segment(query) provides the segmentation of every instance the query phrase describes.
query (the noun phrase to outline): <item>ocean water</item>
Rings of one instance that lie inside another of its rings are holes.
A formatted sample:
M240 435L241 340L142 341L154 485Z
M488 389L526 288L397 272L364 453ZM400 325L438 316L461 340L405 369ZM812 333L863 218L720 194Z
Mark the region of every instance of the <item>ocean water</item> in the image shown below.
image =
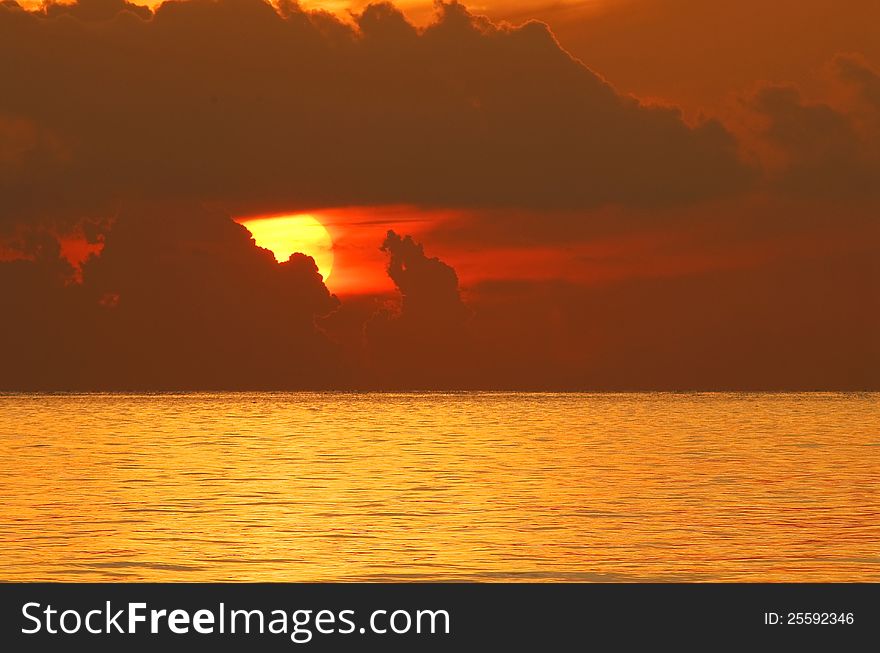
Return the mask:
M551 394L483 393L374 394L322 393L217 393L209 394L0 394L0 580L121 581L409 581L432 580L521 581L880 581L880 394Z

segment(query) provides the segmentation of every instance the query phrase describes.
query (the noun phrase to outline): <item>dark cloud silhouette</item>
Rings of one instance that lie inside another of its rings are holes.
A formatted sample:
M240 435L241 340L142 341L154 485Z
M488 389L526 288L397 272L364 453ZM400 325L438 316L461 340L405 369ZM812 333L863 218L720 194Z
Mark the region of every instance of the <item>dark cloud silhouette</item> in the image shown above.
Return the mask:
M81 362L82 343L80 337L85 327L75 318L79 313L80 287L66 283L73 276L73 270L69 263L62 257L58 241L47 232L27 234L19 238L16 244L19 251L25 258L9 261L0 261L0 350L0 388L16 390L47 387L71 388L76 386L76 372Z
M493 18L518 21L537 16L547 21L568 50L612 81L619 88L642 97L660 97L694 111L720 111L731 93L750 87L758 80L783 80L800 85L810 82L818 68L838 52L858 50L874 61L880 61L880 46L875 27L880 21L880 4L873 0L848 0L845 11L841 11L839 0L714 0L611 0L603 2L563 2L547 0L524 4L490 0L482 4Z
M868 389L880 387L880 306L877 302L880 272L875 253L877 229L860 233L861 246L831 244L834 235L817 233L814 245L793 252L788 239L760 258L692 273L625 277L609 283L502 281L478 283L464 294L454 270L409 237L389 232L382 246L389 258L388 271L398 290L398 298L365 297L340 303L326 290L311 259L298 254L282 265L254 244L245 230L225 216L198 208L154 208L147 212L124 212L111 225L91 227L103 238L104 250L84 264L81 283L70 283L74 270L61 256L57 241L43 232L24 237L18 247L28 259L0 262L0 293L6 318L0 324L4 364L0 369L0 389L334 388L430 389ZM724 251L707 249L709 258L723 260Z
M815 244L805 247L784 239L758 259L718 265L696 273L663 274L658 272L596 285L558 281L486 281L469 288L464 302L454 271L436 258L429 258L415 241L391 233L383 246L390 255L389 270L400 292L399 310L381 310L368 321L366 331L368 350L367 387L553 390L681 390L685 389L752 390L862 390L880 387L880 265L873 253L879 236L876 228L862 234L862 246L820 244L831 235L814 234ZM717 245L706 257L722 260L726 252Z
M466 314L466 310L460 298L457 275L451 267L436 258L430 258L425 255L422 245L414 241L411 236L401 237L392 230L388 232L380 250L389 253L388 274L399 290L402 298L402 312L400 320L434 324L437 328L445 330L448 326L460 323Z
M0 387L97 388L127 389L321 387L345 382L343 366L334 347L315 326L315 318L335 310L339 301L327 291L312 259L298 253L279 265L270 252L256 247L246 229L224 215L194 207L166 207L128 211L119 216L105 234L103 250L84 264L81 283L69 283L71 267L60 257L57 242L48 238L24 252L32 259L0 263L5 310L0 339L9 353L0 372Z
M751 104L767 121L763 136L785 156L784 165L776 180L784 189L802 196L829 195L841 199L857 199L880 194L880 119L880 76L860 57L840 54L832 62L832 69L843 82L853 85L862 108L833 106L828 103L806 102L794 86L767 85L758 90Z
M125 11L144 19L152 17L152 12L148 7L128 2L124 0L79 0L74 3L58 3L51 0L44 5L43 13L50 18L60 16L70 16L85 21L102 21L109 20L115 17L121 12Z
M427 257L422 246L409 236L403 237L389 230L381 249L389 254L388 273L400 293L400 305L397 311L381 310L366 323L366 337L370 370L381 387L436 388L462 385L463 378L473 374L473 360L467 360L471 352L467 329L469 312L462 300L455 270L437 258Z
M864 101L876 111L880 112L880 73L869 64L863 56L856 54L838 54L833 60L832 65L835 72L842 80L855 86Z
M487 387L505 387L517 389L648 390L714 389L719 390L863 390L880 388L880 267L869 243L862 252L771 259L765 265L713 270L702 274L627 280L592 286L562 282L489 282L477 285L469 294L476 311L470 326L483 361L474 368L492 372L473 383Z
M278 11L261 0L193 0L165 2L151 15L120 0L90 0L68 7L50 5L45 13L27 13L7 4L0 8L0 77L4 82L0 115L28 121L56 137L69 156L62 167L18 175L5 185L2 216L5 220L38 219L48 212L93 213L128 198L219 200L231 212L302 206L405 203L450 206L584 207L609 202L644 205L684 202L736 191L749 181L750 171L737 159L735 139L715 120L688 126L675 109L645 105L623 95L564 51L544 24L531 22L518 27L498 26L454 3L439 4L437 21L418 31L390 4L371 5L355 18L354 26L285 2Z
M63 176L70 155L58 137L30 119L18 116L4 115L0 109L0 199L0 238L16 224L29 216L27 211L23 216L16 204L16 197L20 200L29 197L37 198L44 194L51 194L52 190L45 186L43 179ZM40 214L41 221L50 222L53 215Z

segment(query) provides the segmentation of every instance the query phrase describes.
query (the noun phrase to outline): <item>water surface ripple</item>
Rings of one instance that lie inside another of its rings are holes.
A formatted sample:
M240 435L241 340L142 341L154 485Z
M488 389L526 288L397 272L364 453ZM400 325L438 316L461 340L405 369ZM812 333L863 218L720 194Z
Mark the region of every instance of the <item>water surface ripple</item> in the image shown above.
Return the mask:
M0 560L3 580L298 581L425 580L542 581L880 581L880 394L793 394L211 393L203 394L0 394Z

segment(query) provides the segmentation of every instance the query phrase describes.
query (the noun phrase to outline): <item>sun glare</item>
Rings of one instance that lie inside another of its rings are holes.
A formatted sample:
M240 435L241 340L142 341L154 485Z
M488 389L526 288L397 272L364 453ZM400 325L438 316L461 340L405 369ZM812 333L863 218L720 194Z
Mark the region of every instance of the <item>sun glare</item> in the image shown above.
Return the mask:
M307 214L297 214L239 220L251 232L257 245L270 250L279 262L287 261L291 254L298 252L312 257L325 281L330 277L334 260L332 239L326 228L314 216Z

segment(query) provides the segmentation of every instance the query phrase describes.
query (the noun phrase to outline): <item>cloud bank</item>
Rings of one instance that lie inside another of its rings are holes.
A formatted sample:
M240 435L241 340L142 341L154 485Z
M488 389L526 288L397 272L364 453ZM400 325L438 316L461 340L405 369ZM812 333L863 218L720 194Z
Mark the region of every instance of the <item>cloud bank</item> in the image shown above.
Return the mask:
M334 347L315 327L315 318L335 310L339 301L328 292L312 259L296 253L279 265L270 251L256 247L248 231L227 216L195 206L184 208L159 205L122 214L103 235L103 250L84 264L81 283L69 283L71 267L61 256L57 241L47 235L27 243L30 259L0 263L0 293L5 311L0 331L5 363L0 370L0 389L209 389L319 387L345 382L344 365Z
M608 202L641 205L680 203L734 192L748 183L752 173L737 157L735 139L715 120L688 126L675 109L644 105L622 94L563 50L545 25L533 21L518 27L496 25L453 2L438 4L437 21L418 31L389 3L370 4L350 25L326 13L305 11L287 1L274 8L262 0L193 0L165 2L154 12L115 0L90 0L70 6L49 5L45 13L28 13L9 1L0 6L0 76L4 84L0 107L0 159L11 174L4 175L2 220L100 211L128 198L181 199L221 202L228 210L402 203L445 206L589 207Z

